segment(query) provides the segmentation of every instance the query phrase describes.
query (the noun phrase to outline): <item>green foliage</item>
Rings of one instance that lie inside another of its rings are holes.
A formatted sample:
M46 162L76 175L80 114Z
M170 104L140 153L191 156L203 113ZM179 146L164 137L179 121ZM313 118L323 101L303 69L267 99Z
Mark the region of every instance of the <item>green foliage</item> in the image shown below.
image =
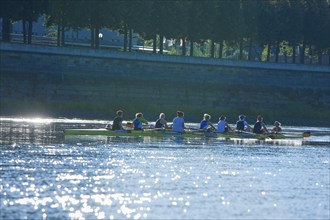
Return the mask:
M261 60L264 61L268 60L267 59L268 47L265 46L262 52Z
M69 28L88 28L97 30L105 27L125 34L132 29L146 40L145 45L152 46L150 40L156 35L169 38L180 39L198 43L193 52L196 56L207 57L211 56L211 41L216 43L225 42L227 46L231 44L230 48L224 46L224 50L231 49L237 50L235 57L243 55L247 59L253 42L264 45L278 45L285 41L288 47L295 46L302 44L314 47L317 52L327 51L330 47L330 13L328 0L257 0L244 1L240 0L215 0L197 1L191 0L183 1L177 0L169 1L151 0L147 1L141 0L128 1L112 0L100 0L96 1L86 0L2 0L0 10L0 17L4 19L4 28L8 22L25 19L35 21L41 14L45 14L47 18L47 27L58 25ZM169 48L172 54L180 54L172 48ZM162 41L156 44L162 46ZM228 56L233 58L233 53ZM214 48L219 49L219 45Z

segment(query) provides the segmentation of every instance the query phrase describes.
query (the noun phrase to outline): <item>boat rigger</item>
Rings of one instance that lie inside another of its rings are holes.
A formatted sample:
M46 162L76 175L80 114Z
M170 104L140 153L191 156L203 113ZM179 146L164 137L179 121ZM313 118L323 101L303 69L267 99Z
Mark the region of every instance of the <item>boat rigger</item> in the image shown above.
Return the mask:
M223 138L246 138L259 139L261 140L269 138L272 139L298 138L303 138L308 136L307 133L295 134L291 135L285 134L271 134L273 133L265 134L257 134L249 132L241 132L239 131L226 133L208 132L196 130L193 130L182 133L167 130L157 129L133 130L110 130L103 128L98 129L65 129L64 132L65 135L92 135L115 136L133 136L137 137L141 136L160 137L184 137L188 138L193 137L200 137Z

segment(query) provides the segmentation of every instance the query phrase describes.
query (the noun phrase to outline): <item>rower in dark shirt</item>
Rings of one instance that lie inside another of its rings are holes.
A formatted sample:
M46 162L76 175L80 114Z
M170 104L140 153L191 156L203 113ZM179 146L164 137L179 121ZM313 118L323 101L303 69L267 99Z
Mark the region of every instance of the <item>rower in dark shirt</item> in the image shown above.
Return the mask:
M257 121L254 126L253 131L253 133L260 134L269 133L269 132L266 127L263 121L263 117L260 115L257 116Z
M155 128L165 128L169 127L167 125L167 121L165 119L165 115L166 114L162 113L159 115L159 119L157 119L157 121L155 123Z
M114 118L111 130L124 130L124 129L122 125L123 117L123 112L122 110L118 110L116 113L116 117ZM108 128L109 128L108 124L107 127Z

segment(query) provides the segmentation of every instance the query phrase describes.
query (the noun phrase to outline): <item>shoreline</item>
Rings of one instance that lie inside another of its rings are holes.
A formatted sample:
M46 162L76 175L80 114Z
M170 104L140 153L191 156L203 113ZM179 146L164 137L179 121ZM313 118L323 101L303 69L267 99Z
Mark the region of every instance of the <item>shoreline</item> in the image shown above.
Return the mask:
M153 119L158 118L159 113L163 112L171 119L177 110L185 111L187 121L200 121L204 113L212 114L212 121L217 122L219 115L226 115L228 122L236 122L238 115L245 114L248 118L249 123L254 123L256 116L261 113L269 124L276 120L288 125L320 125L329 126L330 118L330 67L250 62L161 55L155 54L128 53L88 49L47 47L43 46L10 44L2 43L0 47L1 63L0 68L1 76L0 109L1 115L47 115L55 117L71 117L107 119L112 119L118 109L124 110L127 118L131 119L136 112L141 112Z

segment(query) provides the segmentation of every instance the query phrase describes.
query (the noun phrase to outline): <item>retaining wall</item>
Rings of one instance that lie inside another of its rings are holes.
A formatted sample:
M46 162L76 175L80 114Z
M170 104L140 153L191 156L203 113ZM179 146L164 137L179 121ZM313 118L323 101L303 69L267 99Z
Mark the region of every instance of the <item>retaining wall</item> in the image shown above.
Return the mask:
M198 122L204 113L208 112L213 116L212 121L216 122L221 113L226 115L229 122L235 122L238 114L247 114L249 123L254 123L257 114L263 114L265 119L270 125L275 119L293 125L316 125L329 126L330 120L330 67L286 64L274 64L255 62L241 62L237 61L137 53L129 53L106 50L49 47L33 45L13 44L1 43L0 48L1 94L1 116L30 114L57 117L81 117L88 118L111 119L119 108L125 110L125 119L132 119L135 112L142 111L147 119L154 121L160 112L165 112L170 122L177 109L186 112L186 120Z

